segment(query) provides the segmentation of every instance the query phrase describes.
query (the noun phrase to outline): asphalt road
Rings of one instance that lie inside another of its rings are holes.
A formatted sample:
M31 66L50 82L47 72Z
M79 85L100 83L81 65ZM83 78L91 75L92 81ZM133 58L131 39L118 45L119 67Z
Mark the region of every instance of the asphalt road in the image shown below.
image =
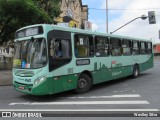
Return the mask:
M155 62L155 67L142 73L141 73L139 77L134 79L130 77L125 78L114 81L107 82L93 86L90 92L83 94L76 94L72 91L57 94L49 96L37 96L27 95L23 93L13 90L12 86L0 86L0 112L4 111L21 112L26 110L33 113L35 111L39 113L45 113L41 115L45 117L45 115L58 117L60 119L66 119L70 120L69 116L70 117L74 117L79 120L84 119L80 117L88 117L84 120L95 119L106 119L107 116L107 120L110 118L108 116L114 117L112 119L116 119L115 115L121 117L127 116L131 118L128 119L135 119L134 115L139 111L140 115L144 116L148 114L156 115L156 114L160 116L160 62ZM123 120L125 118L118 118ZM154 119L160 119L158 118L151 118ZM51 119L49 116L47 119Z

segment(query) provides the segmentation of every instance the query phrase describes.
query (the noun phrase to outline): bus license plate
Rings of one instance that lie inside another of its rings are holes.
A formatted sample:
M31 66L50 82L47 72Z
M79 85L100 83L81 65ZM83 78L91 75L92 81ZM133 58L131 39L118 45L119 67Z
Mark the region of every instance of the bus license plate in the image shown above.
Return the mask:
M19 86L19 89L24 90L26 88L23 86Z

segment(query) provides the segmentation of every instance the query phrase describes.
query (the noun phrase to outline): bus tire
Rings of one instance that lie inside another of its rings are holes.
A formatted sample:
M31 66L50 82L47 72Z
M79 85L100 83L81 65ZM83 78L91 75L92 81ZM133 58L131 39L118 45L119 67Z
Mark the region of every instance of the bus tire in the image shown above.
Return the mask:
M137 78L139 75L139 69L138 65L134 65L133 70L133 76L132 74L133 78Z
M92 85L92 81L90 77L86 74L84 74L84 73L80 75L77 82L77 88L75 90L76 93L85 93L89 91Z

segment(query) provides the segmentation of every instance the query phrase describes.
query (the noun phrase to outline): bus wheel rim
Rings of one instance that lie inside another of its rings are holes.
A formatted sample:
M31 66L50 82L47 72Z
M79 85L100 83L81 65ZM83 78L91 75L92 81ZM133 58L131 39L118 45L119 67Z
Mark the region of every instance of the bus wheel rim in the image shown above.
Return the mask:
M138 71L136 67L135 72L135 76L139 75L138 74Z
M82 79L79 79L79 85L78 83L79 88L85 88L87 86L87 82L84 78L80 78Z

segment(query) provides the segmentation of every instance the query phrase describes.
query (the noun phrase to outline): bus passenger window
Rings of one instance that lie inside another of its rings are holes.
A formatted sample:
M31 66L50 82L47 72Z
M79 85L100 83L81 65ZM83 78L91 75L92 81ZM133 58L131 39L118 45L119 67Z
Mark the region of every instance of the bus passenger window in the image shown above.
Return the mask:
M101 37L95 37L95 55L98 56L105 56L109 55L109 49L108 51L109 48L108 46L109 42L108 44L109 40L107 38Z
M140 53L142 54L146 54L146 47L145 42L140 42Z
M112 38L111 37L110 46L111 55L116 56L121 56L122 52L121 54L122 51L121 50L121 40L120 39Z
M146 43L146 52L147 54L151 54L152 52L152 44L153 43L150 42Z
M129 40L122 40L122 54L125 55L131 55L131 41Z
M132 54L135 55L139 55L139 42L137 41L133 41L132 44L132 48L133 46L132 50Z
M84 35L75 35L74 39L75 38L74 44L75 44L74 50L76 58L77 57L88 57L93 56L94 52L93 43L93 37L92 36Z

